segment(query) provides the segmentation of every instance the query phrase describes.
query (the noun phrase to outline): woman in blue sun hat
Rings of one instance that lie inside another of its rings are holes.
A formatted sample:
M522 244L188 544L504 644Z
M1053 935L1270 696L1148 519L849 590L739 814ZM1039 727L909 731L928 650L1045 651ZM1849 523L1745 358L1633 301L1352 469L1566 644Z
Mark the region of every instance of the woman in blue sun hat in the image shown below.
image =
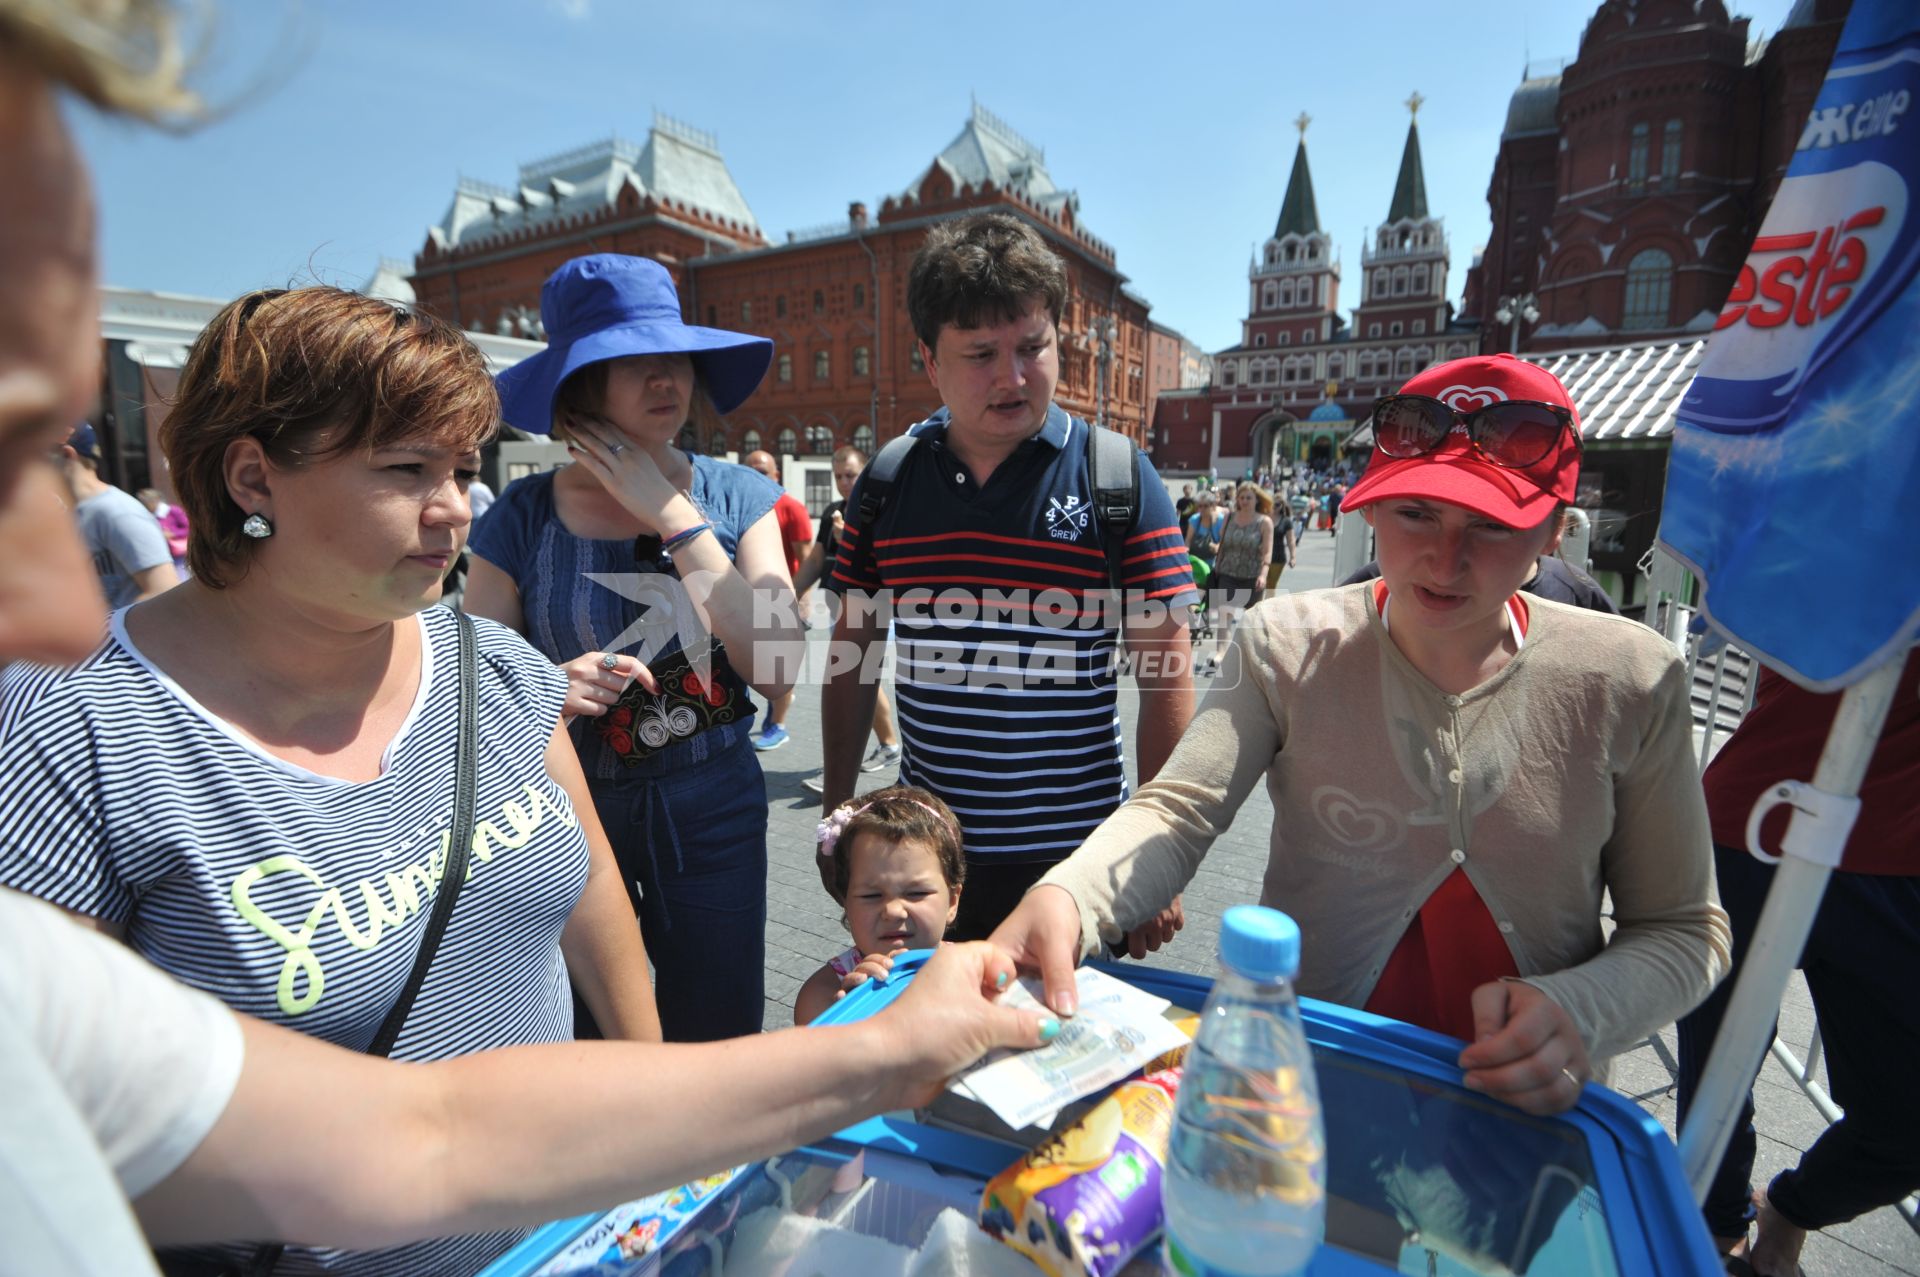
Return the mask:
M475 534L466 608L516 628L568 674L570 728L598 810L626 879L654 968L662 1027L668 1040L707 1040L758 1032L762 1023L768 815L764 778L749 740L754 716L748 688L773 701L790 687L803 638L775 517L776 485L744 466L682 451L675 442L701 398L722 414L749 398L771 362L772 343L761 337L685 324L669 272L654 260L598 253L564 263L542 288L542 316L550 345L496 379L508 424L566 442L575 464L509 484Z

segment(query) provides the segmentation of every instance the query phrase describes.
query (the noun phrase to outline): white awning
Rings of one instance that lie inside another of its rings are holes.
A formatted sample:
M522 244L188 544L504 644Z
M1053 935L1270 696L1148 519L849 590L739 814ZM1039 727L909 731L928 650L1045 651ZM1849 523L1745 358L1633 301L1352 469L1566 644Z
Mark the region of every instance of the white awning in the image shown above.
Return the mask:
M1580 413L1583 441L1622 444L1666 439L1672 434L1678 407L1698 368L1707 345L1706 337L1692 336L1624 346L1570 350L1529 356L1529 361L1555 374L1567 388ZM1345 445L1348 450L1372 446L1371 422L1354 432Z
M1673 431L1677 409L1698 368L1707 345L1706 337L1692 336L1687 338L1597 349L1574 350L1536 356L1531 360L1556 375L1566 386L1582 418L1582 439L1587 442L1633 442L1668 438Z

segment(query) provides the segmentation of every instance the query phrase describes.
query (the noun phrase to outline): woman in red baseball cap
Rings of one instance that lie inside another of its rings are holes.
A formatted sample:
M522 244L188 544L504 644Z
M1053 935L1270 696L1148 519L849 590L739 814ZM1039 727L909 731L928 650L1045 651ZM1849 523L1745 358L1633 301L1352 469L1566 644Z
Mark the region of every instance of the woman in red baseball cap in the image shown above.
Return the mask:
M1264 777L1276 812L1260 902L1292 912L1303 928L1302 992L1460 1037L1464 1083L1536 1113L1566 1110L1607 1061L1697 1004L1725 971L1730 933L1714 893L1709 830L1693 759L1688 676L1674 649L1644 625L1520 593L1539 556L1558 547L1562 514L1577 492L1580 420L1564 385L1539 367L1501 354L1457 360L1427 370L1375 406L1372 462L1341 508L1361 511L1375 530L1381 579L1272 599L1251 610L1234 633L1226 664L1170 761L1073 856L1044 877L993 938L1017 960L1040 970L1055 1010L1070 993L1072 961L1150 916L1181 890L1253 786ZM1602 899L1610 894L1614 932L1602 935Z

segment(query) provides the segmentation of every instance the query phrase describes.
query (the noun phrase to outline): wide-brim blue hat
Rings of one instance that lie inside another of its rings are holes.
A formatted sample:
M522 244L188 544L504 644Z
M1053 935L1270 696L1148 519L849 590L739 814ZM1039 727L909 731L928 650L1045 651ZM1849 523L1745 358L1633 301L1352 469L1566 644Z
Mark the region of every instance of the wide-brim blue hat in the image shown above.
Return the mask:
M685 324L671 275L654 260L620 254L595 254L567 261L548 278L542 289L541 311L548 347L496 376L506 423L528 433L545 435L551 432L553 400L562 382L578 369L597 362L634 355L688 353L716 410L724 414L743 403L756 389L773 359L773 342L759 336Z

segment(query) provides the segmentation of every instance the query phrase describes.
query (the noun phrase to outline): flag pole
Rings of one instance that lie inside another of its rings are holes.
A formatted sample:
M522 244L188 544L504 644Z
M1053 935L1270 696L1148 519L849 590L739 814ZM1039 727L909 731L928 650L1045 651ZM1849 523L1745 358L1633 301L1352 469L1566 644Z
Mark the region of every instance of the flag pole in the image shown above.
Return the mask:
M1789 975L1799 959L1852 820L1850 813L1837 818L1844 828L1814 831L1820 820L1804 806L1793 807L1786 841L1817 850L1813 855L1788 851L1780 861L1725 1013L1678 1145L1681 1163L1697 1202L1702 1204L1727 1147L1740 1106L1767 1045ZM1877 743L1908 655L1902 650L1844 693L1812 782L1813 789L1848 800L1855 800ZM1818 857L1819 847L1831 848L1831 857ZM1757 831L1750 831L1750 843L1757 843Z

